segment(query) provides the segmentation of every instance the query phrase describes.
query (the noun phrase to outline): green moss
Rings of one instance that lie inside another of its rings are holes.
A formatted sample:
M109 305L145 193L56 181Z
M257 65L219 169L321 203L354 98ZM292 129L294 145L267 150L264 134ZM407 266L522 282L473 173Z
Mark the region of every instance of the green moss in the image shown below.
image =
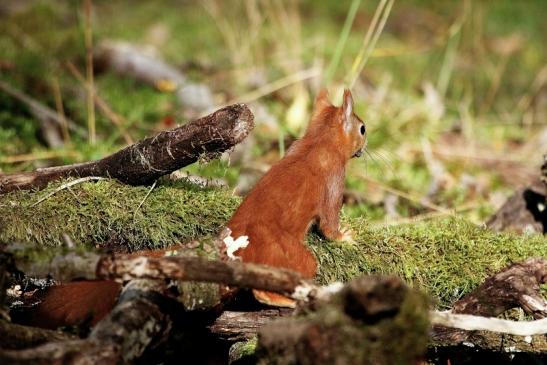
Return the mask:
M439 301L439 307L448 307L456 300L473 289L487 277L513 262L536 256L547 257L547 238L539 235L531 236L518 236L506 234L499 234L460 219L449 218L438 220L398 226L379 228L370 228L364 219L355 219L347 222L355 234L356 245L341 243L329 243L315 236L309 241L320 263L318 278L319 283L327 283L337 280L347 281L360 273L396 274L411 284L423 288Z
M19 241L47 245L58 245L62 243L62 235L67 234L76 244L103 244L109 241L124 242L131 250L149 248L160 248L174 243L214 234L238 204L238 199L232 198L227 191L216 189L203 189L183 182L158 184L139 208L150 188L146 187L129 187L112 180L105 180L95 183L83 183L60 191L34 206L33 204L59 186L60 182L50 185L46 190L38 192L21 191L0 196L0 206L5 212L9 208L10 214L0 214L0 242Z
M95 183L83 183L61 191L33 207L31 205L60 185L56 183L41 192L20 191L0 196L0 242L18 241L50 246L61 244L64 232L77 244L96 245L107 245L108 241L122 242L131 249L156 248L215 234L231 215L241 200L225 190L208 188L204 189L183 182L158 184L138 210L139 205L149 191L149 187L130 187L108 180ZM324 284L337 280L347 281L363 273L392 274L400 276L407 282L424 289L438 300L438 307L446 307L476 287L487 277L513 262L536 256L547 257L547 238L540 236L517 236L495 233L462 220L451 218L385 228L373 228L362 218L347 218L345 223L354 231L355 245L325 241L314 234L309 236L309 242L319 261L318 283Z
M247 340L234 343L230 348L229 353L229 360L230 364L246 363L256 363L255 352L257 347L258 341L256 336Z

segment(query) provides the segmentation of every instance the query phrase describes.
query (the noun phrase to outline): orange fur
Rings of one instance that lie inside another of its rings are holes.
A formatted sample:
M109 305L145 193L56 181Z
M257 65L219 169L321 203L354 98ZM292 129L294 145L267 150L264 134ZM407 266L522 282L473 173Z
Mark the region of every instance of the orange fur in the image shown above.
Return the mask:
M272 167L262 178L244 200L227 225L231 230L234 238L245 235L249 237L249 244L246 249L241 249L236 252L244 262L252 262L291 269L301 273L307 279L315 276L317 264L313 255L304 243L307 232L312 223L318 223L320 230L326 238L336 240L342 239L343 235L339 227L339 214L342 204L346 162L359 152L367 139L363 123L353 112L353 100L350 92L346 89L342 107L334 107L329 101L326 91L322 91L316 99L313 115L305 135L291 146L285 157Z
M313 255L304 243L306 232L315 221L326 238L336 240L343 239L339 227L339 212L341 208L346 164L364 145L367 136L361 130L363 123L353 112L353 101L350 92L346 90L342 107L334 107L329 101L326 91L322 91L317 98L314 107L314 112L307 131L303 138L293 144L283 159L273 166L249 194L227 224L234 238L244 235L249 236L249 246L236 252L245 261L287 268L300 272L305 278L312 278L315 274L317 265ZM79 281L59 285L48 289L41 302L23 321L32 325L50 328L84 323L95 324L110 312L115 305L122 285L109 281ZM262 302L284 306L291 306L292 300L273 293L256 290L255 295ZM165 250L136 252L132 255L160 257L173 247Z
M20 322L34 326L53 329L63 326L71 326L85 324L94 325L108 314L114 306L121 290L121 284L111 281L76 281L48 288L42 301L21 318Z
M112 281L102 280L94 281L77 281L64 283L47 288L39 304L20 316L19 321L34 326L53 329L62 326L71 326L83 324L94 325L108 314L114 307L121 291L121 284ZM134 256L163 257L166 252L181 247L177 245L163 250L149 251L137 251L130 255Z

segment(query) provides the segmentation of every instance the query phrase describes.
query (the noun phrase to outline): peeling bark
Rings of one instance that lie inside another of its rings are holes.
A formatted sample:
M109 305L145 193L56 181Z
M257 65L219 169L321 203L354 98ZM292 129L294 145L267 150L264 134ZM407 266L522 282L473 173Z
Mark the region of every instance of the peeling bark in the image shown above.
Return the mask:
M533 258L523 262L514 264L506 268L488 279L476 289L455 303L452 311L456 313L461 313L494 317L499 315L507 310L516 307L522 307L526 313L532 315L535 319L547 317L547 301L540 295L540 285L545 283L547 279L547 260L543 258Z
M153 137L147 138L100 160L78 164L46 168L26 173L0 174L0 194L19 189L44 188L50 181L68 177L80 177L95 176L115 178L126 184L135 185L150 184L158 178L205 157L210 158L233 147L247 136L254 126L252 112L243 104L236 104L218 110L209 115L191 122L173 130L162 132Z

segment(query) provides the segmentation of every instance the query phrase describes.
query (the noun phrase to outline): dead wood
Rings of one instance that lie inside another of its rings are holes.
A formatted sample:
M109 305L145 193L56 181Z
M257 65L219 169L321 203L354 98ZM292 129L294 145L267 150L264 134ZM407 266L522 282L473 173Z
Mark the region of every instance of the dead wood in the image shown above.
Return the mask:
M518 189L486 223L488 227L496 231L512 231L520 233L547 233L547 154L544 163L541 169L540 179L536 179L529 187Z
M38 347L19 351L9 350L0 350L0 363L11 364L45 364L49 365L62 364L112 364L127 363L133 361L142 355L145 350L158 343L168 334L171 328L171 322L167 314L162 311L161 306L162 296L157 294L164 289L160 282L148 280L136 280L128 283L124 289L118 303L110 315L97 324L91 333L86 339L47 343Z
M77 252L73 251L63 255L54 255L51 260L39 261L34 261L23 256L16 256L16 266L28 276L37 277L53 276L55 280L63 282L79 279L96 280L113 280L121 282L136 279L141 279L191 281L220 283L231 286L261 289L292 295L297 287L309 288L309 296L317 294L312 291L313 286L297 273L290 270L236 261L219 261L190 256L173 256L159 257L137 256L129 254L121 254L101 255L90 252Z
M307 347L313 341L311 361L349 356L351 360L367 358L377 342L386 343L394 339L393 332L402 338L409 338L409 345L395 355L381 354L389 359L414 358L424 352L427 329L427 308L424 297L408 289L398 278L364 278L355 280L344 290L340 284L327 290L328 295L322 295L319 288L301 280L300 275L287 270L232 261L227 262L206 260L196 257L138 257L118 254L101 256L97 255L98 259L90 259L91 253L86 253L85 258L76 262L81 266L76 275L91 278L112 279L134 283L145 282L145 290L131 296L126 294L107 318L97 324L87 339L46 344L33 349L0 352L0 361L16 364L41 364L46 362L79 364L128 362L141 356L145 350L162 341L170 333L171 319L169 312L160 308L165 292L162 284L167 279L216 282L225 285L263 289L294 296L301 299L312 298L316 300L301 308L303 316L289 325L300 337L288 336L295 341L291 348ZM240 315L232 313L225 314L209 327L211 332L222 338L232 340L249 337L274 316L288 315L291 311L271 310L255 314ZM267 341L263 345L262 351L270 356L273 348L277 348L277 341L281 341L280 326L265 332ZM358 348L351 353L334 347L326 356L318 346L336 346L341 340L350 348ZM78 253L72 253L71 257L55 261L62 266ZM203 293L198 293L193 298L196 302ZM362 346L369 341L371 346ZM156 291L153 295L149 293L152 289ZM332 322L334 312L337 319ZM228 323L237 324L229 328ZM69 268L66 272L76 272ZM300 352L295 356L304 356Z
M209 330L223 340L232 341L243 341L255 337L261 328L273 320L292 315L295 310L287 308L277 308L273 309L267 309L252 311L224 311L212 324L208 326Z
M5 193L17 189L44 188L50 181L68 177L80 177L95 176L115 178L126 184L135 185L150 184L158 178L205 157L212 157L231 148L244 139L253 128L253 116L249 109L243 104L236 104L221 109L209 115L191 122L173 130L162 132L153 137L147 138L100 160L86 163L40 169L34 172L9 174L0 175L0 193Z
M547 336L543 335L525 336L521 336L497 333L489 331L472 331L467 334L465 339L460 338L443 337L433 336L429 344L430 352L432 357L434 352L442 352L447 353L453 350L462 351L468 351L476 353L480 351L488 351L512 354L524 352L534 354L543 354L547 353Z
M512 308L520 307L528 314L537 319L547 317L547 302L540 292L540 285L547 281L547 260L543 258L533 258L520 263L516 263L504 269L500 272L486 279L482 285L455 303L452 309L453 313L469 314L486 317L495 317ZM471 331L456 330L443 327L435 327L432 337L437 342L458 344L464 342L469 342L473 337L490 339L482 341L490 346L503 339L502 335L494 335L476 334ZM514 342L521 342L514 338ZM535 341L544 344L544 341ZM516 338L519 336L510 336Z
M547 233L547 211L543 208L546 204L545 191L545 187L539 181L534 184L526 188L518 189L486 223L488 227L496 231L510 231L518 233Z
M547 279L547 260L543 258L533 258L523 262L513 264L485 280L485 282L476 289L454 304L452 311L456 313L474 314L475 315L495 317L512 308L517 307L523 308L526 313L536 318L543 318L547 317L547 301L540 295L540 285L545 283Z

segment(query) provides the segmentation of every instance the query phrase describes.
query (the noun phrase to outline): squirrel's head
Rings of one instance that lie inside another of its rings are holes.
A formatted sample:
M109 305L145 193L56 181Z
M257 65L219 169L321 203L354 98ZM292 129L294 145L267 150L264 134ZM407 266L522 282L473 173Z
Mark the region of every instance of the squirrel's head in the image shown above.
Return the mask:
M329 133L336 141L339 149L345 153L347 158L356 157L360 157L366 142L367 137L365 124L354 112L354 104L352 95L349 89L344 90L342 105L339 107L334 107L329 100L328 92L326 89L322 89L316 98L314 105L314 109L310 129L321 130L325 133Z

